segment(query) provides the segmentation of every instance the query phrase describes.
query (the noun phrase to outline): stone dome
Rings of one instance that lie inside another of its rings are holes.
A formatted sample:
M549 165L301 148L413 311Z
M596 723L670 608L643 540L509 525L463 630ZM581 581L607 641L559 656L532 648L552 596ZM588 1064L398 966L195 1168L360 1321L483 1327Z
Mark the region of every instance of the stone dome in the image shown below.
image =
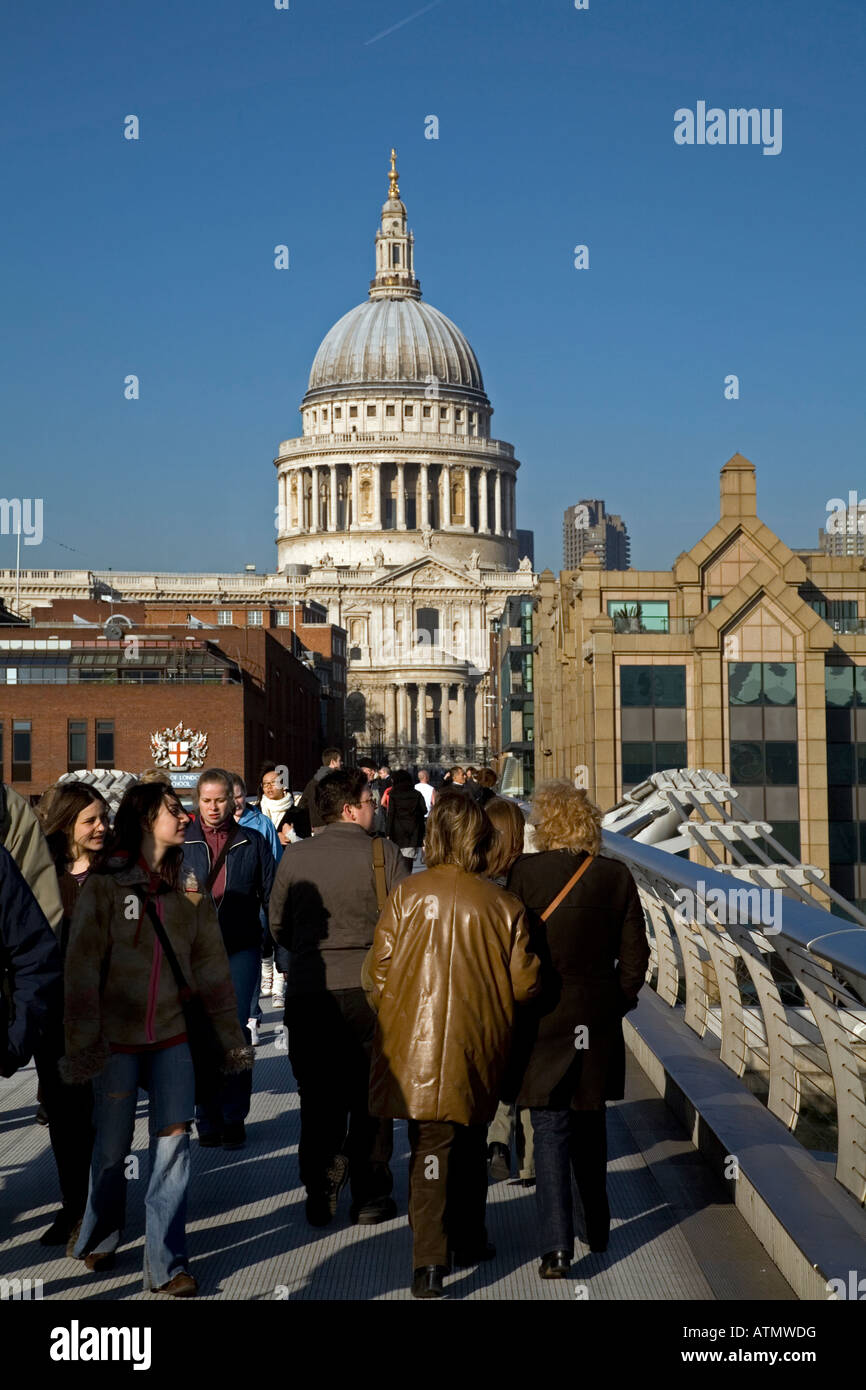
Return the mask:
M310 393L373 385L408 386L423 390L432 375L442 385L486 399L480 366L468 341L454 323L434 307L418 299L405 297L371 299L356 306L340 318L323 339L313 361L306 400Z

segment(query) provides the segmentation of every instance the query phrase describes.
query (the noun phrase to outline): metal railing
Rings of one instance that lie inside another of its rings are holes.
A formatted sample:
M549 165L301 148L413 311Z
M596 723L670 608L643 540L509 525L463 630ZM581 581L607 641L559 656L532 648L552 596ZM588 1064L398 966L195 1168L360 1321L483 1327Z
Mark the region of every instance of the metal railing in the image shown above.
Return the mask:
M279 445L278 457L330 450L346 450L397 445L405 449L443 450L488 453L510 459L514 459L514 447L507 442L485 436L423 430L425 431L336 433L307 435L283 441Z
M657 793L617 806L604 820L622 825L628 833L603 828L603 851L627 864L636 880L646 919L652 955L647 978L663 1001L682 1013L683 1022L718 1049L720 1060L764 1099L769 1110L793 1132L810 1130L817 1115L823 1143L837 1130L835 1177L861 1204L866 1197L866 928L823 909L809 894L818 890L839 903L845 902L822 882L821 870L797 864L772 838L769 829L725 814L722 804L728 789L719 774L683 772L652 777ZM741 862L707 867L680 856L679 850L712 846L708 825L716 826L716 844ZM737 851L749 840L751 849L760 834L785 857L780 861L747 862ZM719 820L691 822L680 814L689 798L722 814ZM654 837L662 825L674 852L632 837ZM673 779L682 779L675 795L669 795ZM848 903L844 904L851 918L862 916Z

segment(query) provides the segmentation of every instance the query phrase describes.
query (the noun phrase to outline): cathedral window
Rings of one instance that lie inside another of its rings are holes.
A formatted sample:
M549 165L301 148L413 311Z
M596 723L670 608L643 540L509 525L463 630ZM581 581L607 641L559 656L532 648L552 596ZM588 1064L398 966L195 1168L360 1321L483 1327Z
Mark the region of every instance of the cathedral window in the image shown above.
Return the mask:
M440 407L440 420L447 420L448 416L448 407Z
M334 419L342 419L342 408L337 405L334 409Z
M322 412L322 417L323 421L328 421L328 411L326 407Z
M461 421L463 417L462 409L455 409L455 421Z
M396 243L393 247L393 266L400 266L400 247Z
M431 418L431 407L425 405L423 408L423 418Z
M404 408L404 416L407 418L412 418L414 415L414 406L408 403Z
M313 423L317 423L317 413L318 412L314 411L312 413L312 417Z
M351 405L349 408L349 415L351 419L357 417L358 411L358 407L355 405Z
M376 414L376 406L368 404L366 408L366 414L368 418L375 418Z
M385 410L386 417L394 417L395 413L395 409L394 405L386 405Z

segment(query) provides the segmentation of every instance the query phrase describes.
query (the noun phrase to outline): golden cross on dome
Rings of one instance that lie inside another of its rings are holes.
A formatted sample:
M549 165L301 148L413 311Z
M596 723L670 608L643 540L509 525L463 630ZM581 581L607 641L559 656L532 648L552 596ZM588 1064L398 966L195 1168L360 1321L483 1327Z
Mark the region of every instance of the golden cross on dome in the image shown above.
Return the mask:
M389 199L394 199L399 198L398 173L396 166L396 151L392 146L391 153L391 165L389 173L389 189L388 193Z

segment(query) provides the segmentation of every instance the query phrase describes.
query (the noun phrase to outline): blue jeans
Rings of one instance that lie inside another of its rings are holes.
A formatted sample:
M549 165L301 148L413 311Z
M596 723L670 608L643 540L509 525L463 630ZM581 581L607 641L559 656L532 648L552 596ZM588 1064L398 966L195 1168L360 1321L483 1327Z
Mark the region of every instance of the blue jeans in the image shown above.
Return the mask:
M249 1112L252 1088L252 1071L245 1071L224 1077L217 1096L206 1106L196 1106L196 1119L199 1136L220 1133L228 1125L242 1124ZM247 1045L251 1045L251 1035L246 1025L250 1017L249 1006L253 990L261 972L261 954L259 946L235 952L229 956L229 966L238 1006L238 1017Z
M578 1111L567 1109L532 1108L530 1112L534 1135L536 1186L540 1246L542 1255L561 1249L573 1254L574 1232L571 1178L573 1172L583 1206L589 1244L605 1244L609 1228L610 1216L606 1193L606 1116L604 1110Z
M195 1083L191 1056L186 1042L152 1053L113 1053L101 1075L93 1082L95 1133L88 1201L75 1251L76 1256L117 1251L125 1224L127 1183L126 1160L132 1143L139 1086L149 1094L150 1176L145 1200L146 1218L144 1261L144 1290L159 1288L188 1266L185 1225L190 1159L188 1133L161 1136L158 1131L192 1120Z

